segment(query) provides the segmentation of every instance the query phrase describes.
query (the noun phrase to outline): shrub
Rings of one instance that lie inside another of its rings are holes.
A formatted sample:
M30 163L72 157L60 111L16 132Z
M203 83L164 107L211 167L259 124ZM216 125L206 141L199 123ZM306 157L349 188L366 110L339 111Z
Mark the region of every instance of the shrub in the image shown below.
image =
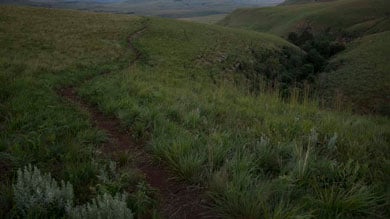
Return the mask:
M313 64L315 73L316 72L318 72L322 71L326 64L327 63L325 58L315 49L313 47L307 54L307 58L308 62Z
M127 194L117 195L113 197L107 193L105 193L101 196L99 196L90 203L80 206L73 207L73 200L74 196L72 184L63 182L62 180L60 185L52 178L50 174L42 174L38 168L28 165L23 170L19 169L17 173L17 182L13 185L14 195L14 201L18 212L22 217L35 218L61 218L67 216L71 218L119 218L133 218L132 211L128 208L126 202Z
M121 195L117 194L117 195L113 197L106 193L103 196L99 196L90 203L80 206L71 209L68 213L70 218L79 219L77 218L88 219L93 219L98 218L103 219L107 218L124 219L132 219L133 215L132 211L127 207L126 199L127 195L123 194Z
M313 197L308 198L307 202L312 209L316 209L316 213L319 217L330 218L347 218L366 217L370 216L373 217L377 215L376 212L381 205L377 204L382 202L383 198L374 193L371 188L364 185L359 184L355 184L348 188L342 188L338 185L333 185L324 187L314 186Z
M306 28L308 29L303 30L299 37L298 37L296 45L300 45L299 46L304 44L309 41L312 41L314 38L314 36L311 30L311 28Z
M17 181L13 187L15 204L19 213L24 216L29 215L32 211L35 214L42 214L60 216L64 215L64 213L72 207L74 194L72 184L63 182L62 180L59 186L55 179L52 178L50 174L42 174L38 168L28 165L23 170L19 169L17 172Z
M298 34L294 32L290 32L288 36L288 40L294 44L298 44L298 40L299 38Z
M137 218L147 218L152 214L155 209L157 203L155 201L154 192L155 192L149 185L144 182L142 182L137 185L136 191L129 196L128 202L130 205L131 209L133 209L137 214Z
M302 68L298 73L298 81L302 81L307 79L310 80L315 73L321 72L325 69L328 64L328 60L333 56L346 49L344 42L336 40L341 37L341 33L336 32L336 33L331 32L329 29L325 31L316 33L315 36L309 27L301 32L291 32L288 36L288 40L299 47L308 53L306 59L302 65L308 65ZM314 66L313 72L311 74L311 69L307 67L310 65Z

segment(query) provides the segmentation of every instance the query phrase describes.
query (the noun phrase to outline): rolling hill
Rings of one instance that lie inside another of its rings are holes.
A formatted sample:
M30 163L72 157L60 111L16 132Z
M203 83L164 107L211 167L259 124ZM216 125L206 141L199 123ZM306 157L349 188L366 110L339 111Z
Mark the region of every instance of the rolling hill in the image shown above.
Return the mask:
M388 54L390 54L390 31L378 33L365 36L353 42L346 51L332 59L331 63L342 65L334 71L323 74L321 80L321 89L324 93L335 91L337 96L344 102L352 102L352 108L359 109L364 113L376 113L388 115L390 111L389 107L390 97L390 74L389 76L390 64L388 61ZM334 96L330 94L326 96Z
M239 7L254 7L276 5L282 2L282 0L221 0L217 1L209 0L198 0L194 1L188 0L16 0L1 0L0 4L11 4L33 6L52 8L59 8L83 10L99 12L105 12L125 14L133 14L151 16L149 15L174 18L184 18L204 16L222 14L226 14Z
M333 57L329 61L336 69L330 68L332 72L321 74L320 86L325 89L320 92L325 95L325 99L334 99L336 95L343 96L342 101L351 105L355 111L360 112L382 113L388 115L390 88L388 82L388 73L390 69L384 60L389 52L388 39L386 31L390 30L390 2L385 0L376 0L372 1L362 0L339 0L330 2L283 5L269 8L247 9L238 9L219 23L225 26L243 28L263 32L271 33L286 37L289 33L302 30L309 27L313 33L319 35L327 31L334 34L338 40L347 43L347 51ZM374 47L377 52L370 52ZM356 42L348 43L355 40ZM372 80L364 80L370 78Z
M385 0L375 0L371 1L363 0L339 0L329 2L292 5L252 9L238 9L221 21L220 24L225 26L242 28L271 33L283 36L287 36L288 33L296 30L302 26L309 24L316 30L322 30L328 28L339 30L344 30L356 26L361 25L360 32L367 31L377 25L384 26L379 31L387 30L389 21L390 2ZM385 23L388 25L381 25Z
M268 73L267 77L279 77L282 72L288 74L285 64L298 63L305 52L280 37L266 33L159 18L9 6L0 6L0 217L82 218L91 215L119 214L136 218L278 218L324 218L389 217L386 197L388 178L390 122L387 117L355 115L347 112L335 112L322 110L315 99L293 97L281 99L277 86L265 83L265 75L259 74L260 70ZM387 37L388 33L380 33L362 38L354 48L358 48L377 38ZM353 54L347 49L343 54L347 56L359 56L360 52ZM371 45L370 54L377 49L377 45Z
M299 4L303 4L317 2L321 2L336 1L334 0L287 0L285 1L281 4L286 5Z

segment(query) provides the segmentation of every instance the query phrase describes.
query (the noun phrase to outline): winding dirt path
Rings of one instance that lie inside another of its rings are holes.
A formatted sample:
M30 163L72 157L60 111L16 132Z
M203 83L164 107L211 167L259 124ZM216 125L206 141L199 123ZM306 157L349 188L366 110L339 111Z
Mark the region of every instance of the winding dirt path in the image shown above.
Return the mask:
M165 218L181 219L216 218L205 206L205 202L201 197L204 192L202 188L188 185L184 183L174 180L174 175L168 171L168 168L163 164L157 164L153 161L153 157L145 151L142 144L138 144L132 137L131 133L125 132L120 128L121 124L119 119L113 116L109 116L100 111L97 107L87 101L82 99L77 93L75 87L72 86L61 89L58 94L70 102L88 113L97 128L105 131L109 139L103 146L103 150L106 155L113 157L121 153L129 152L137 155L137 162L136 166L145 176L148 183L154 188L158 190L160 204L159 205L160 211ZM128 37L128 47L135 52L135 58L129 62L130 67L140 60L142 53L132 44L133 40L139 37L147 30L147 27L143 27ZM87 82L93 78L89 78L83 82Z

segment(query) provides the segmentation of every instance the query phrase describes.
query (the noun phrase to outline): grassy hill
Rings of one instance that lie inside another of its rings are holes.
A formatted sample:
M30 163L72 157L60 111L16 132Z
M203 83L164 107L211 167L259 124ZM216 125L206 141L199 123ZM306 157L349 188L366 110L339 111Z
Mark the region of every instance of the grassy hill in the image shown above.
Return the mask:
M284 5L301 4L310 3L317 2L321 2L334 1L336 0L287 0L282 3Z
M224 218L277 218L302 217L309 218L384 217L388 216L385 194L388 178L390 122L388 118L356 115L321 110L314 101L307 99L300 105L297 99L281 100L276 88L268 87L255 75L247 75L239 68L250 69L269 65L279 67L282 53L287 49L292 56L303 55L299 49L281 38L263 33L164 19L31 8L1 7L0 12L0 90L0 169L0 216L64 216L67 211L40 204L30 207L15 196L16 170L32 163L56 179L71 182L75 191L74 205L81 205L100 194L130 193L126 204L138 219L145 215L158 215L161 211L158 198L137 169L135 155L130 153L121 154L118 160L114 160L99 148L111 137L96 127L85 109L79 109L58 95L58 89L71 85L77 87L77 94L103 112L119 119L121 128L138 140L140 146L152 154L156 161L167 165L176 177L190 184L204 189L212 211ZM134 41L133 45L140 54L128 47L127 39L141 28L145 30ZM265 61L254 66L254 55ZM27 200L34 191L29 191L21 196ZM246 68L240 67L246 59ZM138 57L133 65L128 63Z
M127 14L134 14L146 16L157 16L175 18L185 18L224 14L229 13L233 10L239 7L258 7L276 5L282 2L284 0L221 0L217 1L211 0L198 0L194 1L182 0L115 0L111 1L105 0L36 0L1 0L0 4L12 4L53 8L73 9L99 12L103 12Z
M388 30L390 2L385 0L374 0L370 1L364 0L338 0L336 1L317 3L303 4L251 9L238 9L226 17L220 24L225 26L242 28L271 33L282 36L286 36L289 32L294 31L304 25L309 24L316 30L321 30L329 27L336 30L343 30L360 25L359 31L367 31L372 28L383 23L388 23L384 25L378 31Z
M252 9L238 9L219 23L225 26L242 28L271 33L286 37L290 32L301 31L309 26L314 34L319 35L327 31L337 36L335 40L347 42L347 51L330 59L330 63L338 68L331 67L331 73L324 73L320 84L323 89L319 92L325 95L325 99L334 99L343 95L342 101L351 105L354 110L361 112L380 112L388 115L388 94L389 87L387 73L390 69L385 60L389 50L387 43L388 35L384 32L390 30L390 2L383 0L368 1L364 0L340 0L329 2L285 5L276 7ZM348 42L355 39L354 43L348 44ZM370 80L362 80L370 78Z
M336 91L339 98L344 102L350 101L354 104L351 108L359 108L366 113L376 113L389 114L390 80L390 74L389 76L390 65L388 61L388 54L390 54L390 32L386 31L380 33L369 35L357 40L351 44L347 50L331 60L336 65L341 65L334 71L323 74L320 83L324 92Z

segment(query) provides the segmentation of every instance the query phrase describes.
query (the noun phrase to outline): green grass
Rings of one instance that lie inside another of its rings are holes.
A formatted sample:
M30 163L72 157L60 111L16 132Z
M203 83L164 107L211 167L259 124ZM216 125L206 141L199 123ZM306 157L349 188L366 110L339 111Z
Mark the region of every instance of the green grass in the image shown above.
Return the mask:
M208 196L212 202L212 209L225 218L328 218L387 217L386 188L388 180L390 122L388 118L376 116L360 116L321 110L314 101L307 100L300 105L294 98L287 102L280 99L277 90L269 91L265 88L257 95L251 93L245 77L231 70L237 61L248 59L252 50L265 54L287 47L299 54L299 50L281 38L272 35L188 22L152 18L147 21L147 30L133 43L142 53L141 60L128 69L127 64L132 55L126 45L127 36L141 26L144 20L134 17L38 9L2 7L0 16L2 36L1 63L1 119L2 162L6 154L16 160L15 168L31 162L60 179L68 180L78 189L92 196L96 195L83 184L94 187L99 166L91 165L91 160L96 160L96 146L105 139L104 134L93 128L86 114L68 104L55 94L55 89L63 85L79 84L78 92L106 113L115 115L123 122L123 128L130 128L134 136L147 142L145 146L155 157L168 164L179 179L206 187ZM79 82L90 75L98 75L85 85ZM13 197L5 188L3 197ZM82 203L91 197L79 198ZM99 75L109 69L111 74ZM50 23L40 25L50 17ZM144 205L132 209L143 209Z
M225 17L226 18L218 23L225 26L242 28L271 33L281 36L286 36L291 32L295 32L310 25L314 33L320 33L329 28L334 33L339 33L339 40L346 41L358 39L349 45L347 51L332 58L328 69L333 69L331 73L323 73L319 82L320 86L319 93L326 101L328 106L334 105L338 108L349 107L359 113L377 113L389 115L388 93L389 87L389 80L387 73L390 69L386 61L389 46L387 33L390 29L390 23L389 14L390 2L385 0L376 0L372 1L362 0L338 0L334 1L303 4L288 4L276 7L252 9L240 9Z
M321 2L334 1L336 0L286 0L281 4L284 5L300 4L303 4L317 2Z
M146 16L154 16L174 18L187 18L205 16L212 16L224 13L228 13L240 7L261 7L275 5L281 2L283 0L270 0L264 1L242 0L238 1L226 0L221 0L217 1L211 0L181 1L183 0L176 1L172 0L148 0L144 1L136 0L130 0L113 2L81 1L69 1L57 0L45 1L23 0L2 0L1 4L9 4L30 6L51 8L80 10L89 11L111 13L128 14L132 14Z
M390 69L390 65L388 61L388 55L390 52L390 31L380 33L369 35L358 40L351 44L347 50L333 59L332 62L336 65L340 65L336 70L322 75L322 88L323 92L337 93L342 100L356 104L351 108L361 107L363 112L368 113L380 113L390 115L389 101L390 93L390 77L388 73Z
M30 163L36 165L44 172L51 172L55 178L71 182L75 189L76 203L82 203L99 193L98 183L102 187L109 186L99 180L97 176L108 165L109 161L98 154L99 146L107 139L104 132L93 128L87 113L71 105L57 95L56 90L65 85L76 84L85 78L110 70L127 66L128 61L133 55L127 47L127 36L134 31L142 26L141 19L135 17L37 9L28 8L0 7L0 39L1 45L0 54L0 163L10 168L0 169L10 177L1 179L2 193L10 189L9 180L13 179L16 170ZM1 202L0 218L15 210L7 203ZM130 166L118 167L119 174L129 170Z
M390 6L390 2L385 0L374 0L370 1L364 0L339 0L335 1L306 4L291 5L252 9L238 9L229 15L219 23L224 26L237 27L276 34L282 36L286 36L289 32L294 31L300 27L308 24L318 30L325 29L329 27L335 30L343 30L359 24L380 19L384 19L389 20L388 15ZM374 22L359 31L363 32L375 27L376 22ZM388 30L388 26L377 30L380 31Z
M200 23L213 24L217 23L218 22L223 19L226 15L227 14L217 14L215 15L201 16L185 18L181 18L180 20L191 21Z
M304 105L282 102L275 93L251 96L244 83L236 85L239 80L232 80L233 75L217 65L213 67L196 59L209 48L213 48L211 54L215 57L233 55L246 56L242 49L247 44L264 49L270 46L277 49L281 44L289 45L279 39L266 35L195 24L153 19L142 37L136 42L145 55L143 61L130 70L121 71L112 76L97 78L80 90L81 94L96 103L106 112L115 114L128 126L132 128L136 137L149 139L148 149L172 168L179 177L187 181L208 186L210 198L214 201L214 210L224 217L238 218L307 217L349 217L383 215L381 206L386 178L387 155L382 151L388 151L388 119L377 117L363 117L322 111L313 103L308 102Z

